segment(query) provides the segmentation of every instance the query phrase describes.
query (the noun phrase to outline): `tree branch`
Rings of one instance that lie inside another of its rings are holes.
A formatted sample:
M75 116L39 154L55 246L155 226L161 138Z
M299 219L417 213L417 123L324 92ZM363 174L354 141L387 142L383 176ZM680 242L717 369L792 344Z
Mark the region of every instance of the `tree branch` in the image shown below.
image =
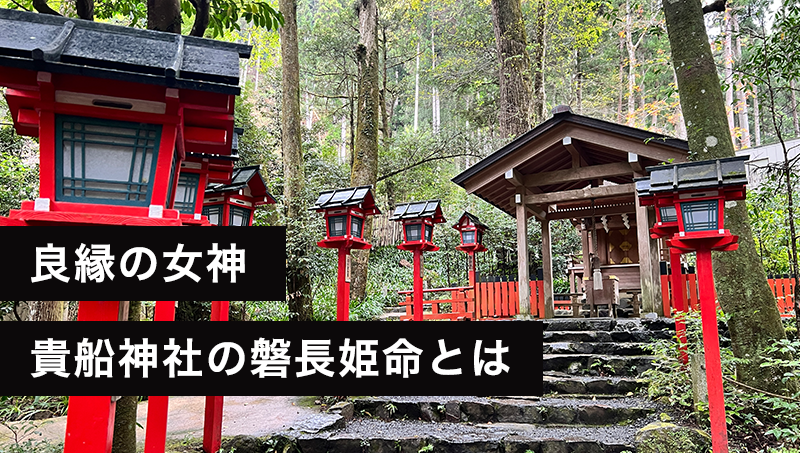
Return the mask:
M15 0L11 0L12 2L20 8L26 11L31 11L28 8L22 5Z
M707 14L711 12L724 12L726 8L726 0L717 0L703 7L703 14Z
M756 392L762 393L769 396L778 398L783 399L789 401L800 403L800 400L793 398L773 393L760 389L753 387L723 375L723 379L729 382L734 384Z
M78 15L81 19L93 21L94 19L94 0L76 0L76 10Z
M51 15L62 16L61 14L54 10L47 4L47 0L33 0L33 6L36 11L43 14L47 14Z
M198 37L203 37L205 32L208 28L210 16L210 0L190 0L190 3L196 8L196 14L194 23L190 35Z
M439 160L457 157L468 156L476 157L480 157L479 155L469 151L458 153L431 157L427 157L421 160L407 165L399 169L392 171L377 178L377 182L391 177L420 165L431 162Z

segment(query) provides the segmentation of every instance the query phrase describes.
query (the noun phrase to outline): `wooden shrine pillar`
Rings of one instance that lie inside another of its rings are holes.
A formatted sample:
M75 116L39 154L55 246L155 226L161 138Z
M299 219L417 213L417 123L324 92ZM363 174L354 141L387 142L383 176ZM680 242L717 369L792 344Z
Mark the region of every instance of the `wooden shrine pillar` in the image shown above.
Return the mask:
M221 445L221 434L224 396L206 396L205 405L204 430L203 441L203 449L205 453L217 453Z
M642 313L655 313L659 316L664 316L660 288L660 275L658 245L658 240L650 238L650 218L647 206L642 206L637 193L636 198L636 223L640 270L640 274ZM635 176L643 176L638 174Z
M206 396L205 405L204 430L203 439L203 448L206 453L215 453L220 450L221 442L222 418L223 412L224 396ZM211 321L228 321L229 317L229 301L212 301Z
M77 321L118 321L120 318L120 310L121 306L120 301L79 301Z
M175 319L176 307L177 301L155 301L154 321L174 321Z
M554 318L554 301L553 278L552 253L552 242L550 228L550 220L541 220L542 242L543 275L544 299L544 310L545 308L544 318Z
M529 267L528 258L527 212L525 207L523 194L517 194L515 199L516 203L516 219L518 263L518 278L519 316L523 318L531 317L531 303Z
M583 264L583 276L582 276L584 288L589 288L586 281L592 277L590 255L592 251L592 239L590 235L591 233L588 227L588 219L583 219L581 223L581 234L583 258L582 260ZM586 302L591 308L594 300L593 295L594 291L585 290Z
M148 407L144 451L144 453L164 453L166 440L167 428L168 406L168 396L149 396L147 406Z
M64 453L110 453L112 447L115 410L117 397L107 396L70 396L65 439L64 444Z

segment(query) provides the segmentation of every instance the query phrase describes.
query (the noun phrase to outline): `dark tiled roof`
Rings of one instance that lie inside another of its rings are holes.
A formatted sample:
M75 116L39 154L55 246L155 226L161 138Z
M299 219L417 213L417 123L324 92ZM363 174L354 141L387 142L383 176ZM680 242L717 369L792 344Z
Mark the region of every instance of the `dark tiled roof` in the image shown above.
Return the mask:
M85 75L95 77L230 94L239 94L239 58L249 58L252 46L148 30L144 30L58 16L19 11L0 9L0 66L10 66L24 69Z
M745 162L749 159L749 155L713 160L647 167L650 177L636 180L636 190L640 196L647 196L655 193L720 187L734 185L747 185L747 178L745 168Z
M358 206L367 211L373 211L374 214L381 213L375 205L374 198L371 191L372 185L322 191L311 210L318 210L341 207L352 206Z
M465 216L466 217L471 220L474 225L482 229L487 230L489 229L488 226L483 223L474 215L470 213L465 211L459 219L453 226L453 228L458 228Z
M440 200L430 200L426 201L418 201L398 204L395 209L390 218L390 220L402 220L418 218L431 217L438 223L444 221L443 215L441 209Z
M256 190L251 189L253 195L257 197L262 195L274 202L274 198L267 190L266 184L260 174L259 169L259 165L236 168L233 171L230 184L217 184L209 185L204 192L208 194L237 191L246 188L254 177L257 177L260 184L257 185Z
M615 123L574 113L570 110L556 111L552 117L525 133L452 179L457 184L463 187L466 180L503 158L548 132L561 123L572 123L581 125L647 142L659 143L688 153L688 145L686 141Z

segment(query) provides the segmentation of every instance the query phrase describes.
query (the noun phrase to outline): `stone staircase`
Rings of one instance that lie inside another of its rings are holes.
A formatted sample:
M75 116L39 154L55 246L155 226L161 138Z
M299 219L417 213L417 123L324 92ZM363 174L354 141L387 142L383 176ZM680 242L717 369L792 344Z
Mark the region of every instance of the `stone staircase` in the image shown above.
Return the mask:
M358 397L331 410L335 414L327 426L288 434L302 453L375 453L404 452L417 453L429 451L455 453L595 453L636 451L635 436L640 428L658 419L659 407L640 395L645 383L636 377L651 366L651 359L641 346L652 339L673 337L674 323L664 319L557 319L544 322L543 366L544 372L544 396L394 396Z

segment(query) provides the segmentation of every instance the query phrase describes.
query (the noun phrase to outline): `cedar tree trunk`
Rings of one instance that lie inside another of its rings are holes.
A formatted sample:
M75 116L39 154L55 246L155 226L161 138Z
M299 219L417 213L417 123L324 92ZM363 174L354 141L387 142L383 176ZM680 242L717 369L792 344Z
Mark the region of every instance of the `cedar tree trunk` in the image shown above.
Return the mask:
M181 34L181 12L179 0L147 0L147 29Z
M722 309L730 315L729 326L734 356L750 361L737 366L737 377L741 382L767 391L784 393L786 387L781 382L779 372L771 373L769 368L760 368L762 351L775 340L786 338L774 297L768 285L762 264L756 251L745 203L740 201L726 208L725 226L739 236L739 250L731 252L715 252L713 256L717 295ZM735 156L718 75L706 32L700 0L665 0L663 4L674 66L676 72L682 109L686 121L691 160L704 160Z
M296 320L304 321L311 320L313 311L310 293L310 277L306 261L308 253L307 245L303 238L304 215L306 211L303 157L301 147L301 126L298 43L295 0L280 0L279 9L284 17L284 25L280 29L282 64L282 148L284 164L284 202L286 211L287 229L287 301L291 312L296 314Z
M35 305L36 309L35 314L35 321L63 321L64 305L64 301L37 301Z
M371 185L375 186L377 182L378 154L378 139L380 108L379 64L377 38L378 12L376 0L359 0L358 14L360 39L356 49L359 71L358 87L357 126L351 177L351 186ZM351 298L355 300L362 300L366 294L367 270L369 250L353 251ZM371 241L373 220L371 216L366 219L364 226L364 238L367 242Z
M114 431L112 447L112 453L136 453L136 445L137 411L139 396L122 396L116 403L115 417L114 422Z
M527 49L527 40L520 0L491 0L491 7L492 22L496 41L497 53L500 65L499 72L500 101L499 122L501 137L506 138L523 134L529 131L531 127L532 90L531 61Z

